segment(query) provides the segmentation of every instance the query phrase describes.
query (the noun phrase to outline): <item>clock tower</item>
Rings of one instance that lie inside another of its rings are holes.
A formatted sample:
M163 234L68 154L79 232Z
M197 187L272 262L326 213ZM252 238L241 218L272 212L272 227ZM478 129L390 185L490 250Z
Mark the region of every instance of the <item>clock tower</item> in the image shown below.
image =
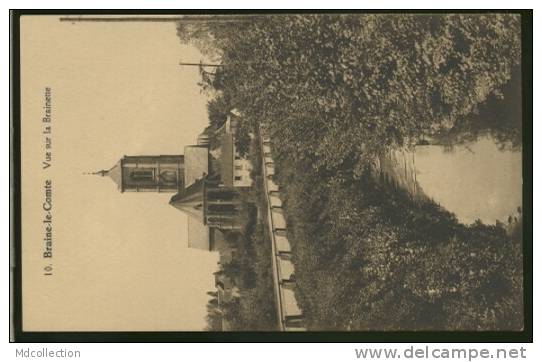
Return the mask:
M121 192L177 192L184 189L184 155L159 155L157 156L125 156L118 161L113 167L108 170L103 170L93 173L103 176L108 176L117 184L118 188Z

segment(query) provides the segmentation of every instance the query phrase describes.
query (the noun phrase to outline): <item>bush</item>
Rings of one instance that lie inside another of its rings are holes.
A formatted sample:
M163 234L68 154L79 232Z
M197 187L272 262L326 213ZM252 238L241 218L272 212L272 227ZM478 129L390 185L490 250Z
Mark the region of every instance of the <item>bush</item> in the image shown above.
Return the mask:
M522 330L522 271L521 242L510 238L502 226L488 226L479 222L467 226L459 223L454 216L431 201L413 201L407 193L374 179L366 172L359 181L344 183L333 179L324 184L316 174L287 179L287 183L281 183L286 190L286 209L293 249L299 300L312 329L402 330ZM279 177L280 182L293 170L283 163Z
M224 272L233 279L238 280L240 292L240 297L232 304L228 306L227 318L233 330L247 331L276 330L278 326L276 318L276 308L273 289L272 258L271 242L269 238L269 232L266 227L265 218L258 218L258 207L264 210L261 177L254 182L254 188L249 191L242 192L241 197L244 205L241 213L245 222L240 233L229 233L229 237L236 240L228 240L236 247L232 262L224 267ZM253 163L254 169L261 170L261 155L259 151L258 142L250 142L251 148L250 152Z

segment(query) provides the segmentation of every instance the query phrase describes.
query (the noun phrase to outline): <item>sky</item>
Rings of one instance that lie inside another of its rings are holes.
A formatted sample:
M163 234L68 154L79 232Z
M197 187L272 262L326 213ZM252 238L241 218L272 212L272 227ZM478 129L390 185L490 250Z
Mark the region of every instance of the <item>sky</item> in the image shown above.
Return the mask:
M78 23L60 22L55 17L23 16L21 20L21 109L23 300L23 330L202 330L205 326L207 291L214 289L213 274L218 258L217 254L187 248L186 215L167 204L172 194L140 193L120 193L111 179L82 174L112 167L123 155L182 154L185 145L195 143L197 136L207 124L206 97L199 92L197 67L179 67L179 61L198 62L202 57L195 48L180 45L174 23ZM53 182L53 260L43 258L43 185L47 178ZM42 119L45 87L52 87L52 166L44 170L41 166L45 151ZM43 276L43 269L52 263L53 276Z

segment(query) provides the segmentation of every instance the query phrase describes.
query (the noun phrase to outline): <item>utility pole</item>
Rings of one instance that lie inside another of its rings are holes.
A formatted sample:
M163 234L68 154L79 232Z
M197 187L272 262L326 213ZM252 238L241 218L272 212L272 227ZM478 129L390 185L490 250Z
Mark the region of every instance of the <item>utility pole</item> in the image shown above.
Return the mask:
M213 23L219 24L222 23L236 23L251 22L265 18L267 15L256 14L238 15L191 15L169 16L136 16L123 15L115 16L111 15L97 16L88 16L84 15L60 17L59 20L62 22L80 23L105 22L117 22L121 23L132 22L157 22L161 23L168 22L174 22L203 25ZM181 62L178 64L182 66L209 67L217 68L225 65L223 64L201 63Z
M182 66L186 66L209 67L219 67L223 66L223 64L219 64L203 63L193 63L181 62L178 64Z

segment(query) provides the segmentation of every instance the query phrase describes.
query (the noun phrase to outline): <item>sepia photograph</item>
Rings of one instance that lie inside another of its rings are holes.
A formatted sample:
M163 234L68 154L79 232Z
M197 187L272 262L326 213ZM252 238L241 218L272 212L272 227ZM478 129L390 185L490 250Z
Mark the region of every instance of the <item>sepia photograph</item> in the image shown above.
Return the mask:
M438 336L442 333L532 338L532 132L531 61L527 40L532 11L313 12L206 12L23 13L12 14L13 72L17 92L13 125L15 132L16 224L12 248L12 317L15 341L37 340L48 333L60 333L58 342L89 332L113 333L113 340L133 332L172 332L174 338L231 338L238 332L270 332L282 340L319 339L313 332L332 332L355 336ZM238 334L239 340L251 340L251 334Z

